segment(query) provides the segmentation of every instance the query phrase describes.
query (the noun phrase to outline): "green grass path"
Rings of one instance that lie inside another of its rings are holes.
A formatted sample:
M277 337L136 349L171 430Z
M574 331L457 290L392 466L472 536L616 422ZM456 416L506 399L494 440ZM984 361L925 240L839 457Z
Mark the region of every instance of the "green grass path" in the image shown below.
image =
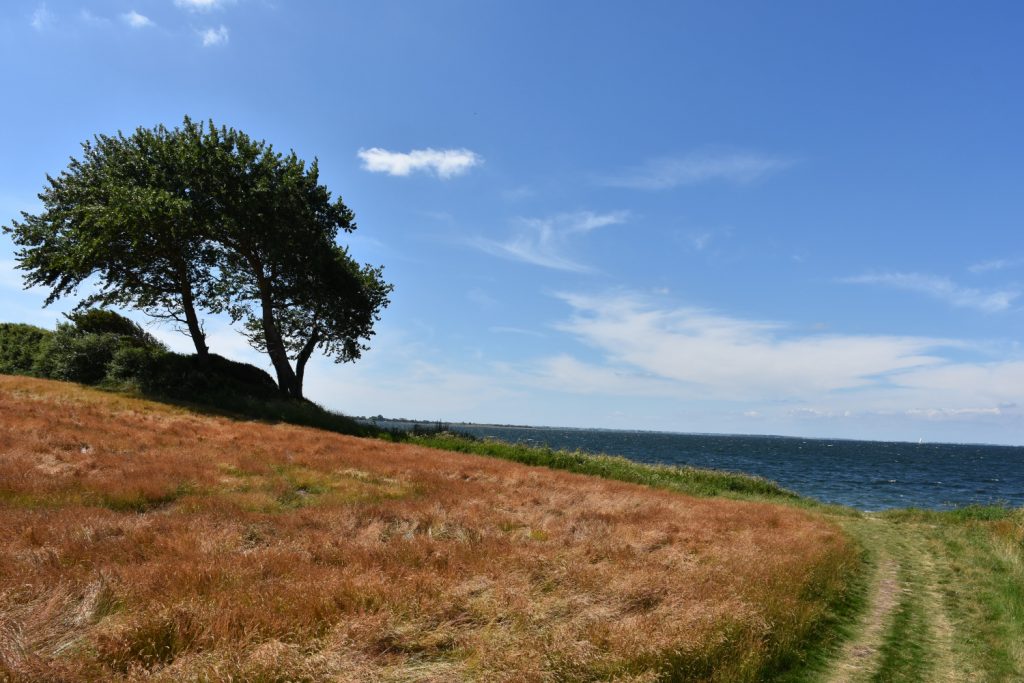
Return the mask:
M903 511L866 515L836 520L866 547L873 573L865 605L851 636L821 672L808 672L808 679L831 683L940 682L999 682L1024 681L1024 514L1020 511L983 508L950 513Z

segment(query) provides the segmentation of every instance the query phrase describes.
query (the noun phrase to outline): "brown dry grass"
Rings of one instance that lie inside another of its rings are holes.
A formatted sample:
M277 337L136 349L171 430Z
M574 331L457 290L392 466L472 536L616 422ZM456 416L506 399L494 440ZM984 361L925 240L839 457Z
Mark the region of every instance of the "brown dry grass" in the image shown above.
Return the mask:
M0 676L16 680L482 680L754 680L797 650L855 566L854 547L834 526L807 512L761 503L704 499L480 457L336 435L311 429L213 418L59 383L0 376Z

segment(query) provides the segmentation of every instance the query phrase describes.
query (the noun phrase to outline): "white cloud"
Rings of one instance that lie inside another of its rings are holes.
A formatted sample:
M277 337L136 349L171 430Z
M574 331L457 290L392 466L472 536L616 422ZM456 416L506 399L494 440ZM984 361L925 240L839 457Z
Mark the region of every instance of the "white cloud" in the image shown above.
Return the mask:
M1024 259L996 259L973 264L967 269L972 273L977 274L1007 269L1019 266L1024 264Z
M215 9L219 9L225 4L223 0L175 0L174 4L179 7L192 11L201 12L206 12Z
M841 279L842 283L880 285L924 294L943 301L956 307L969 308L988 313L1006 311L1021 294L1018 290L986 291L974 288L962 287L947 278L915 273L895 273L875 273Z
M557 327L598 351L598 359L587 363L568 355L538 361L522 373L533 376L533 385L555 392L627 397L683 407L686 415L702 411L728 429L747 429L722 415L758 416L760 428L779 433L815 434L861 438L886 434L891 438L918 438L917 426L927 421L931 437L1019 443L1024 433L1024 410L1019 406L1020 388L1024 383L1024 363L1017 348L1004 348L999 360L964 360L968 356L1001 355L995 347L934 338L878 335L792 334L786 325L732 317L694 308L656 306L642 296L619 292L603 296L561 294L574 313Z
M489 332L497 334L510 334L522 336L528 336L540 338L547 337L544 333L534 330L527 329L509 326L492 326L488 328Z
M106 26L110 24L110 20L104 17L96 15L87 9L83 8L80 12L79 15L82 21L87 24L98 27Z
M983 416L987 415L992 416L999 416L1004 413L1004 409L998 406L993 407L973 408L925 409L910 409L906 411L907 415L913 417L922 417L931 420L946 420L967 417Z
M653 159L620 175L606 179L604 184L616 187L653 190L665 189L711 181L722 181L740 184L752 182L771 173L792 166L792 161L746 153L729 153L725 154L693 154L681 157Z
M679 389L674 383L634 369L583 362L568 354L562 354L537 361L532 368L526 368L518 378L521 382L557 392L590 395L649 397L679 397Z
M676 383L682 396L731 400L790 400L887 385L903 372L942 363L934 351L949 342L935 339L891 336L823 335L787 335L785 325L730 317L695 308L659 308L634 295L590 296L567 294L560 296L574 311L570 319L556 327L604 353L606 364Z
M54 15L48 9L45 3L37 6L31 17L30 24L35 30L40 31L44 30L54 23Z
M200 32L200 36L202 41L202 46L207 47L220 45L228 43L229 38L229 31L223 24L217 28L208 28Z
M564 254L571 238L605 226L623 223L628 219L628 213L623 211L599 214L588 211L566 213L543 219L518 219L519 230L509 239L502 241L478 238L470 244L493 255L554 269L575 272L588 272L593 269Z
M714 235L709 232L702 232L704 233L694 234L689 236L689 240L691 244L696 251L703 251L710 245Z
M154 22L144 15L143 15L133 10L121 15L121 19L128 25L133 28L143 28L153 26Z
M407 153L391 151L375 147L368 149L360 149L357 154L363 162L363 168L371 172L382 172L394 176L407 176L416 171L432 172L442 179L448 179L465 173L472 168L483 163L483 159L473 151L464 148L458 149L436 150L432 148L413 150Z

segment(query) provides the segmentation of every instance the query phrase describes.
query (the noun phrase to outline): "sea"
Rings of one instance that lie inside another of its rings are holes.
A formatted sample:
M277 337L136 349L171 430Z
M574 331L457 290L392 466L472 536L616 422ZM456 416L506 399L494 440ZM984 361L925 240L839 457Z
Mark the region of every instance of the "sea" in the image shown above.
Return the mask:
M898 508L950 509L972 505L1024 506L1024 447L962 444L893 442L760 436L693 434L641 431L457 424L452 429L483 438L491 437L509 442L623 456L639 462L715 469L761 476L795 492L825 502L871 511Z

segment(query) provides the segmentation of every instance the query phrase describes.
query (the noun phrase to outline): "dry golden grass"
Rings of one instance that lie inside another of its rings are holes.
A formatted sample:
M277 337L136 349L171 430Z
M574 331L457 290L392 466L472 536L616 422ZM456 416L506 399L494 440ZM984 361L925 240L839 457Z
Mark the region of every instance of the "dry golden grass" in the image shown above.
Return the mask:
M532 681L551 680L758 680L764 671L797 650L855 566L854 548L834 526L807 512L768 504L706 499L468 455L348 437L299 427L230 421L53 382L0 376L0 676L19 681L144 680Z

